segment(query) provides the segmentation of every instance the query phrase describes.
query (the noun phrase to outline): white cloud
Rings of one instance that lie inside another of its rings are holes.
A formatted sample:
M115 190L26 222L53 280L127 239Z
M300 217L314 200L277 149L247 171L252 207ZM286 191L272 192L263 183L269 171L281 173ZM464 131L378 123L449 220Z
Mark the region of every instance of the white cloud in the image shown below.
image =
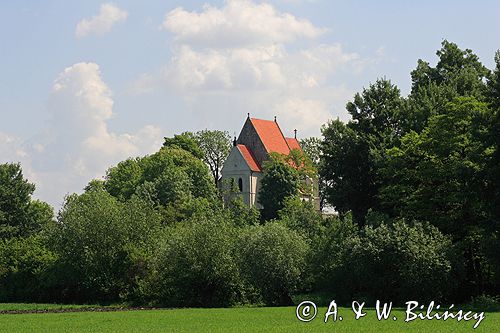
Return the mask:
M189 11L179 7L167 13L162 27L173 35L172 57L163 72L169 88L184 98L186 106L200 126L224 126L230 121L232 126L224 128L232 132L239 127L247 112L257 117L272 119L277 114L284 130L297 128L302 136L319 135L321 126L331 118L347 118L345 108L346 101L353 96L353 91L342 85L332 83L338 74L355 75L372 63L355 52L346 52L340 43L322 43L319 38L327 30L314 25L311 22L277 10L270 4L239 0L228 1L220 7L204 6L201 12Z
M175 35L175 39L179 42L211 47L230 47L246 45L256 45L291 42L299 38L314 38L323 33L325 29L316 27L308 20L297 18L289 13L278 13L272 5L264 3L258 4L245 0L229 0L221 9L206 4L201 13L189 12L179 7L166 14L162 27Z
M286 85L286 80L279 63L283 57L285 51L281 47L275 46L249 48L217 49L211 49L204 51L196 51L187 45L183 45L177 51L167 71L167 78L178 87L184 89L241 89L266 88Z
M142 155L154 152L161 146L162 139L161 130L153 125L145 126L134 133L115 133L108 128L108 121L114 116L113 107L114 102L111 91L102 79L99 67L96 63L77 63L65 69L56 79L49 97L48 108L51 118L48 126L43 132L26 142L0 132L0 161L20 161L28 178L37 184L36 196L57 206L61 204L65 193L80 192L90 179L103 177L106 169L120 161L129 157Z
M209 127L227 130L232 133L239 130L247 112L256 117L271 119L277 114L283 130L298 129L301 137L319 135L321 126L327 121L338 117L344 120L349 118L345 108L346 103L360 87L353 89L342 82L351 82L351 76L358 75L368 67L374 65L384 55L379 49L371 59L346 49L343 45L329 41L328 30L300 17L278 10L269 3L258 3L246 0L229 0L218 6L205 5L198 10L188 10L178 7L166 13L161 29L171 33L171 57L162 70L147 75L143 74L130 85L136 97L156 89L163 89L163 94L183 105L182 120L176 130L181 131L187 128L194 130Z
M90 34L102 35L110 31L113 26L117 23L125 21L128 17L128 13L115 5L110 3L105 3L100 6L99 14L87 19L82 19L77 25L75 33L76 37L80 38L85 37Z
M286 129L289 133L292 129L299 129L299 137L306 133L313 133L318 130L317 126L319 124L326 123L331 117L329 106L325 101L316 99L306 99L294 97L291 97L277 104L273 109L273 111L282 127L282 130Z

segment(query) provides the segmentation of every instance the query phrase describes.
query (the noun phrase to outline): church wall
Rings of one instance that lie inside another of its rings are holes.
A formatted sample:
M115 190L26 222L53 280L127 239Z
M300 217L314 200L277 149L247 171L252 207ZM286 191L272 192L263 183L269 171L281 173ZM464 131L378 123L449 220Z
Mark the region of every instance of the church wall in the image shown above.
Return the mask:
M225 192L229 191L231 187L231 179L233 179L233 184L236 189L238 188L238 182L241 177L242 181L242 191L230 194L231 195L237 195L242 196L243 202L247 205L252 206L256 204L257 177L254 175L260 173L256 172L252 172L249 168L246 162L240 152L236 147L233 147L222 169L222 182Z

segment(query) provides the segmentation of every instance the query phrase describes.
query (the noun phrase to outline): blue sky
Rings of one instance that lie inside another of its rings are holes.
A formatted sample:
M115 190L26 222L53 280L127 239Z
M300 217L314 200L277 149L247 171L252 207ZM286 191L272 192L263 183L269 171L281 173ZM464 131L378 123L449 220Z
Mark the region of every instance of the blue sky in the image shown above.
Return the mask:
M419 58L435 63L435 52L445 38L464 48L471 48L488 68L492 68L494 52L500 47L500 3L496 1L325 1L320 0L232 1L42 1L1 1L0 6L0 65L2 76L0 83L0 162L21 161L27 177L37 185L36 196L59 207L65 194L80 191L90 179L102 177L108 167L130 156L138 156L157 151L164 137L187 130L220 129L238 134L248 111L255 117L271 119L276 114L284 131L290 136L297 127L300 137L319 135L320 126L332 118L348 119L344 105L355 93L382 76L392 79L406 95L410 87L409 74Z

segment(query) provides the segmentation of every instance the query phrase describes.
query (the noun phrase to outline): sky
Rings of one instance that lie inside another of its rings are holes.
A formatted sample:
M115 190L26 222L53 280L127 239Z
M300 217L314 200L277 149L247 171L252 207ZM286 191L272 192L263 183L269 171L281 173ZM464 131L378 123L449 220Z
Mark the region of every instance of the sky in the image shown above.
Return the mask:
M108 168L129 157L142 156L158 151L165 137L187 131L210 129L226 130L232 135L238 134L248 113L257 118L270 119L276 116L285 135L292 136L295 128L299 138L320 135L321 126L332 119L349 120L345 105L357 93L381 76L389 79L400 88L403 95L408 94L411 85L409 74L420 58L434 64L443 38L473 50L487 67L492 68L495 51L500 48L500 1L419 1L249 0L203 1L118 0L112 1L19 0L0 2L0 163L20 161L25 177L36 185L35 197L61 208L65 195L81 191L91 179L101 179Z

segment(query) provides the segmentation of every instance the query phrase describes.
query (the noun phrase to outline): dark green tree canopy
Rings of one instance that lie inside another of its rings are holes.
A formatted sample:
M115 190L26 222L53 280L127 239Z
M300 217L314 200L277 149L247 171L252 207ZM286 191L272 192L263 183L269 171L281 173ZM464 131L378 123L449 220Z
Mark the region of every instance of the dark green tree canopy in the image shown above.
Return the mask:
M357 93L352 102L348 102L346 107L348 112L352 117L352 122L349 122L349 127L358 132L367 135L373 135L384 144L389 145L403 134L402 122L404 118L403 109L404 101L400 94L400 90L388 80L384 79L378 79L375 83L370 85L369 88L363 90L362 94ZM382 141L390 141L386 143Z
M377 190L375 182L375 160L371 150L370 142L367 142L366 137L356 131L343 123L339 119L331 122L322 129L324 140L321 147L323 156L320 166L320 175L325 182L326 186L325 191L326 199L339 213L344 214L351 210L356 223L364 224L364 218L369 208L374 206L376 192Z
M170 148L179 148L188 151L196 157L202 159L204 158L204 151L201 149L195 134L191 132L183 132L185 133L175 135L171 138L165 137L163 147Z
M8 163L6 164L0 164L0 238L8 238L18 236L24 237L40 231L42 227L53 221L53 209L47 204L37 200L33 200L31 197L35 189L35 185L24 179L20 164Z
M262 216L265 220L272 219L277 217L277 212L283 208L284 202L287 197L299 195L300 181L299 172L289 164L285 163L280 156L271 154L270 159L264 163L263 170L263 176L261 182L261 189L259 193L259 202L263 207Z

